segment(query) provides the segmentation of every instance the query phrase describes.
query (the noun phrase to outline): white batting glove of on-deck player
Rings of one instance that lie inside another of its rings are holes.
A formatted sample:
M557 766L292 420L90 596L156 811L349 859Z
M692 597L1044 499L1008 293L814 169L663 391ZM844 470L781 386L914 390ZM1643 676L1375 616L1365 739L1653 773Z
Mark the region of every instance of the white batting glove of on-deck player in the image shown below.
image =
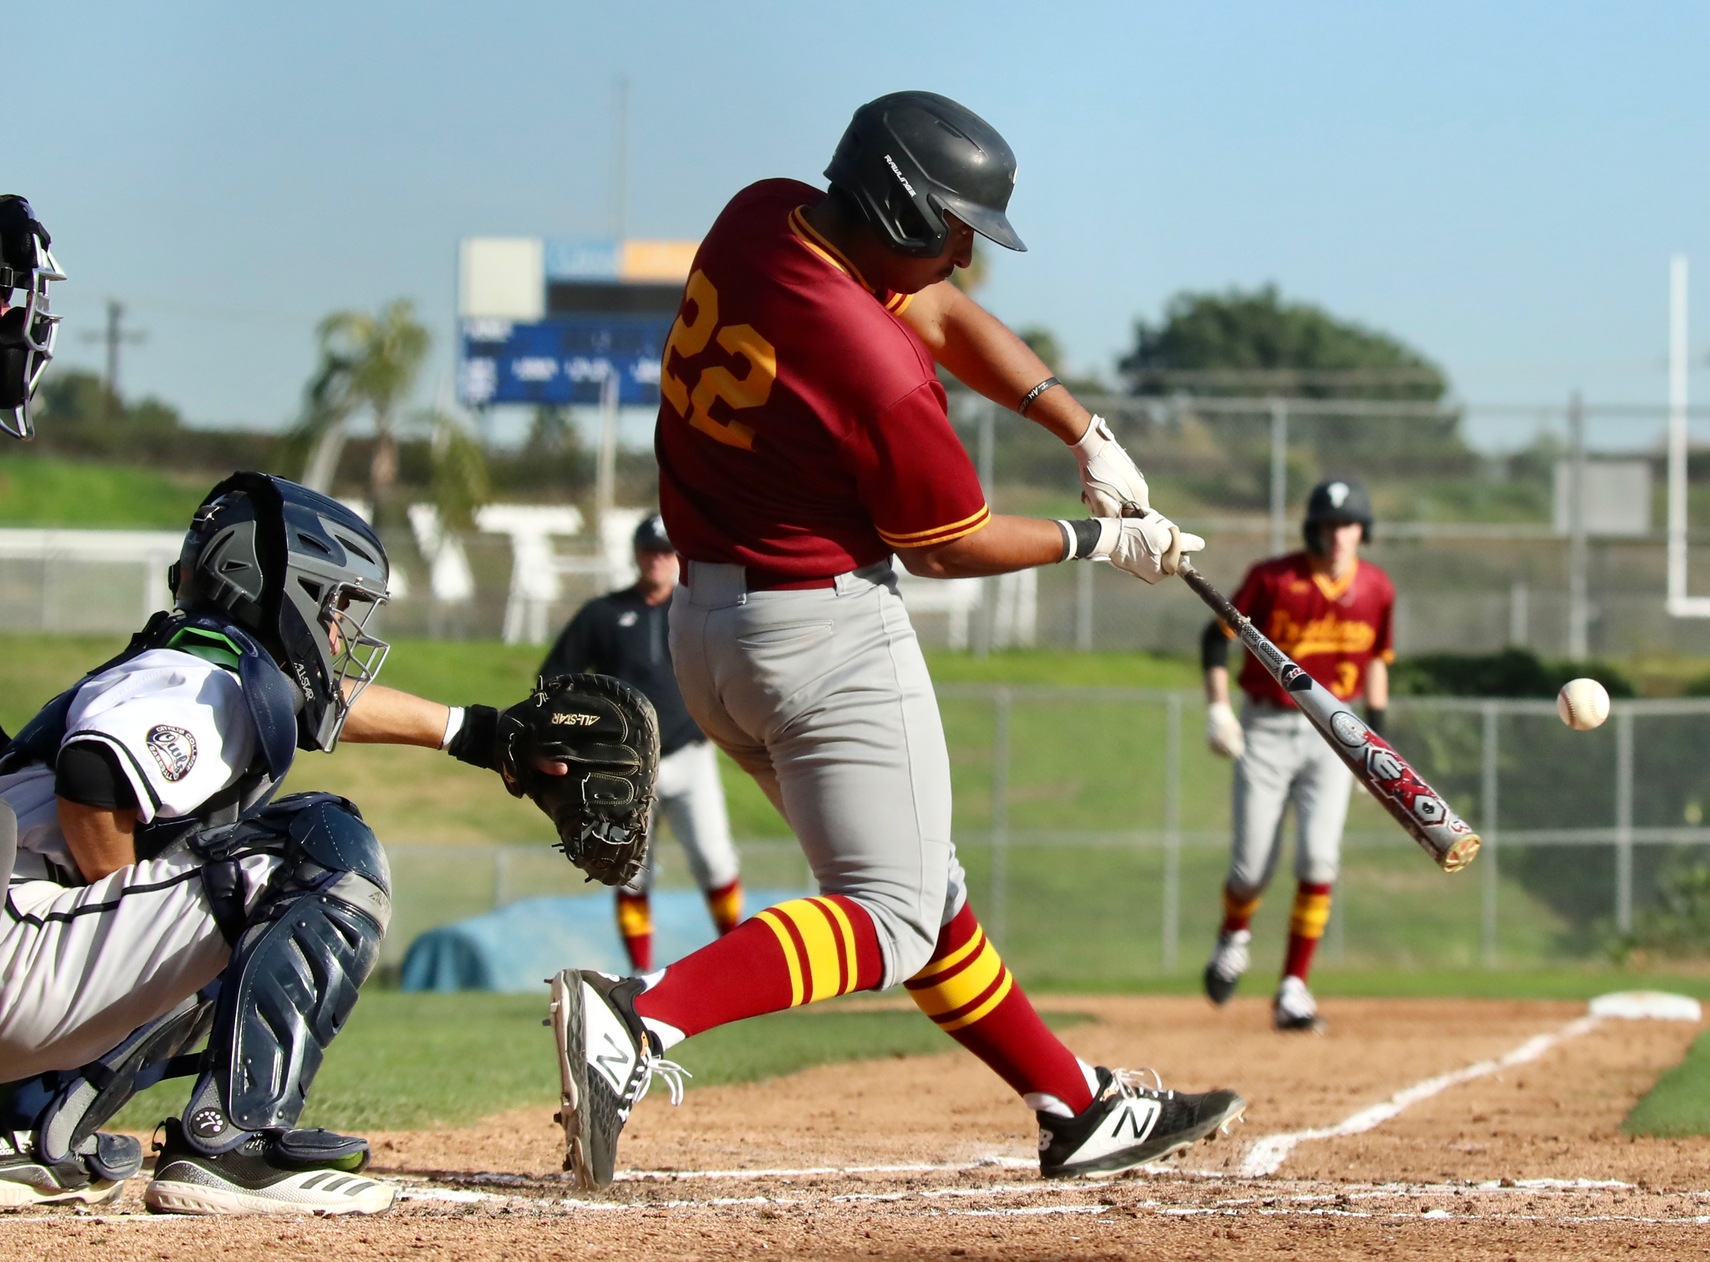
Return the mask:
M1209 747L1215 754L1232 759L1239 759L1244 754L1244 731L1230 704L1226 702L1210 702L1207 707L1206 728L1206 740Z
M1199 536L1181 531L1173 522L1155 511L1143 517L1097 517L1100 530L1099 539L1089 555L1093 559L1103 559L1148 583L1154 584L1178 573L1183 555L1205 548L1205 540Z
M1080 499L1095 517L1120 517L1131 507L1141 514L1150 511L1147 481L1123 447L1116 441L1104 419L1094 414L1084 435L1071 447L1078 462L1083 490Z

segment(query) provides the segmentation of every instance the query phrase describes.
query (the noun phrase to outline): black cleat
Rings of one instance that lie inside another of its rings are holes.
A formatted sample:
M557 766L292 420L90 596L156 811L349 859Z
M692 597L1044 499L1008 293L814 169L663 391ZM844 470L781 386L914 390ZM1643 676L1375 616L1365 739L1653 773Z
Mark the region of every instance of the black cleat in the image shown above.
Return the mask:
M1250 931L1244 929L1228 933L1220 933L1212 955L1204 970L1203 982L1206 995L1215 1004L1220 1006L1226 1003L1234 993L1242 976L1249 966Z
M85 1141L82 1151L61 1162L47 1163L38 1156L29 1134L0 1133L0 1209L47 1204L101 1205L120 1196L125 1180L139 1173L143 1156L140 1144L132 1137L98 1132Z
M1195 1095L1141 1085L1140 1071L1097 1069L1099 1089L1092 1103L1078 1116L1068 1119L1038 1113L1041 1175L1050 1178L1095 1174L1113 1174L1168 1157L1204 1138L1212 1138L1241 1116L1247 1104L1239 1094L1223 1089Z

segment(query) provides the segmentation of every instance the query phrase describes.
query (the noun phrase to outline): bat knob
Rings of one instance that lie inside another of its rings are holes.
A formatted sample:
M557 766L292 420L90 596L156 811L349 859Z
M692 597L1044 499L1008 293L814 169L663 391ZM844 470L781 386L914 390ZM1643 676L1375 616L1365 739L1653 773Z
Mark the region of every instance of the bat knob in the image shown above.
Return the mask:
M1482 844L1480 837L1475 834L1470 834L1456 842L1440 860L1442 870L1449 873L1457 872L1466 867L1474 859Z

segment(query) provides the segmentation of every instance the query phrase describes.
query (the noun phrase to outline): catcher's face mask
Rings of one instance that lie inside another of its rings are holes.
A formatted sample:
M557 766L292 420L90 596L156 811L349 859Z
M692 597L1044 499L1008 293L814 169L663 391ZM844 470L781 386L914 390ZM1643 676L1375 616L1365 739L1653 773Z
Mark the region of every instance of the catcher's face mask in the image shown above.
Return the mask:
M387 597L341 584L330 588L323 602L322 622L327 628L329 645L333 653L332 664L335 704L339 712L338 728L342 729L344 720L357 697L377 676L389 649L389 643L368 632L365 626Z
M24 440L35 433L30 402L54 350L60 316L51 313L49 284L66 279L49 250L50 238L23 198L10 195L0 196L0 430Z

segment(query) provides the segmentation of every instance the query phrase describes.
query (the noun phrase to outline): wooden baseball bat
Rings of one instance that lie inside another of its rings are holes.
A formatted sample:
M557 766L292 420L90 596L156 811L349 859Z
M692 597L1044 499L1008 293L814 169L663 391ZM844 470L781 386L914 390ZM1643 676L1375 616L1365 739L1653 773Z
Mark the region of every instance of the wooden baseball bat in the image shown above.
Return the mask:
M1199 573L1185 558L1179 572L1184 581L1238 636L1372 795L1445 872L1456 872L1470 863L1480 848L1481 839L1390 745L1368 728L1346 705L1316 681L1263 634Z

